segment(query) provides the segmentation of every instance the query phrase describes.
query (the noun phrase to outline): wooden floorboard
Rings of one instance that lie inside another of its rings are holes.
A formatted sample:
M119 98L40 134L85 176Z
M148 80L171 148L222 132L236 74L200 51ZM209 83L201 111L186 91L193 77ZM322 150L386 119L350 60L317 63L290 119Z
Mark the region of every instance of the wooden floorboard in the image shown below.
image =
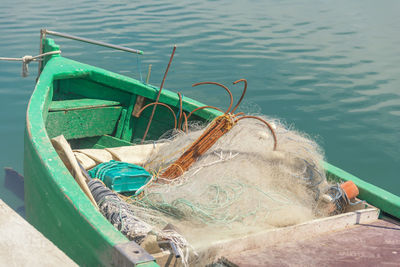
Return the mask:
M321 235L310 239L300 240L254 250L245 251L234 255L225 256L226 262L230 262L234 266L400 266L400 226L391 222L380 220L367 224L359 224L346 229Z

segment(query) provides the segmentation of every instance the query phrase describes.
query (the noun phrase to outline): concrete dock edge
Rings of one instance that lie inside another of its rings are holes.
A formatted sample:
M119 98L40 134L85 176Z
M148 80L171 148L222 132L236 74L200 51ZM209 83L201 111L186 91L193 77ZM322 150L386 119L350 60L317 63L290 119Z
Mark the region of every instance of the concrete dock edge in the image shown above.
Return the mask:
M0 199L0 265L3 266L78 266L69 257L44 236Z

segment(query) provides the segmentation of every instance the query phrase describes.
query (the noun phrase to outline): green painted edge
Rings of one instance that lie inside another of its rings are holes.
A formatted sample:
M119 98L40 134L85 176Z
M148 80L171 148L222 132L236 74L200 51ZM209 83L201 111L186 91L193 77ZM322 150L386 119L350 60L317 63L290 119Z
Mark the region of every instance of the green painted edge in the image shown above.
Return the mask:
M391 215L399 219L400 219L400 197L393 194L381 188L367 182L331 164L324 162L323 165L328 175L328 177L333 174L333 179L338 178L344 181L352 181L356 184L359 189L360 194L359 198L366 201L374 206Z

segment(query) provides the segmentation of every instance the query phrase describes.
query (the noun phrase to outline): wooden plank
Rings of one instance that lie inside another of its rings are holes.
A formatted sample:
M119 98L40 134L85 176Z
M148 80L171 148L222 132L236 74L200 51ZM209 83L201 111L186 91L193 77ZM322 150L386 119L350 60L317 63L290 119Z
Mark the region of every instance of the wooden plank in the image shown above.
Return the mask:
M51 139L52 145L56 150L60 158L82 190L96 208L97 210L98 208L97 204L87 184L90 180L84 176L77 161L73 152L69 144L63 135L61 135Z
M50 111L56 111L73 110L91 108L95 108L111 106L116 106L120 105L120 102L114 101L105 100L97 99L92 99L85 98L81 99L66 100L60 101L52 101L49 108Z
M268 247L272 247L294 241L306 239L339 230L342 230L358 224L365 224L376 221L379 215L379 210L373 207L369 206L365 209L358 210L353 212L349 212L333 216L322 218L291 226L270 229L265 231L251 234L243 237L221 240L212 243L202 244L196 244L192 243L200 257L203 255L214 255L215 259L216 259L230 255L237 255L243 252L243 251L263 249ZM159 255L152 255L160 262L164 261L167 257L161 254Z
M84 97L94 99L101 99L105 100L116 101L124 105L128 105L131 94L120 90L116 88L108 86L86 79L78 78L73 79L67 79L59 81L59 93L63 94L77 96L74 98L79 98Z
M130 102L128 107L126 116L124 124L124 128L122 133L121 135L121 139L128 141L132 141L131 140L133 133L134 122L131 114L134 108L135 103L136 101L137 95L132 95L130 98Z
M121 138L123 132L125 120L126 118L127 110L124 108L123 107L121 114L120 119L119 119L116 132L115 137L120 138Z
M46 125L47 133L50 138L63 134L66 139L72 139L85 137L98 136L107 134L109 135L113 133L120 115L122 108L118 106L110 107L91 109L66 111L50 112L47 118Z
M365 224L359 224L343 230L329 233L312 238L308 238L300 240L293 240L290 242L276 246L260 248L255 250L243 251L237 254L230 254L223 257L233 266L399 266L400 260L400 226L382 220L378 220L371 223Z
M272 246L289 242L296 240L300 240L317 236L321 234L344 229L353 225L372 222L378 219L379 214L379 210L375 208L366 208L368 209L359 210L354 212L350 212L334 216L318 219L300 224L286 227L272 229L259 233L253 234L243 237L230 240L223 240L207 245L207 247L203 249L203 252L216 252L219 256L230 255L247 250L265 248L263 247Z
M142 108L144 105L145 99L146 98L142 96L138 96L136 100L136 101L132 114L132 116L134 116L138 118L139 116L139 112Z

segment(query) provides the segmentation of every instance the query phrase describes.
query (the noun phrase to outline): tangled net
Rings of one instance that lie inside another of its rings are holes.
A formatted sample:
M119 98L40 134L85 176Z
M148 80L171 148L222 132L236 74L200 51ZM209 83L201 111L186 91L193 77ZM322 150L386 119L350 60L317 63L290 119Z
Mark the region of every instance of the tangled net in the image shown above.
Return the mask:
M150 141L164 143L158 152L149 156L143 168L153 173L154 177L139 196L124 197L123 209L129 213L125 218L130 218L125 225L114 224L124 232L133 234L129 237L139 243L149 234L155 234L159 240L167 240L175 244L182 256L182 264L198 263L202 257L202 265L216 260L210 255L197 256L196 251L201 251L211 243L259 232L269 228L292 225L330 214L326 205L321 205L321 192L327 192L329 188L322 165L323 154L318 145L304 135L290 129L275 119L245 114L241 112L235 114L247 90L247 80L239 79L234 84L243 82L244 86L240 100L234 106L232 94L226 86L215 82L203 82L192 86L210 84L222 87L229 94L230 104L225 113L208 124L188 120L199 110L209 108L224 112L217 107L205 106L194 109L187 115L182 109L182 95L178 93L180 105L178 115L166 104L158 102L162 87L160 87L156 101L145 106L138 111L138 116L147 108L153 106L153 111L159 105L166 107L171 113L174 120L174 129L159 140ZM111 209L117 212L121 205L113 206L111 201L111 207L100 205L100 209ZM143 231L136 232L125 228L131 223ZM145 134L140 142L144 142L152 120L151 115ZM165 225L173 225L175 230L165 230ZM122 219L121 211L116 218Z
M324 205L319 205L321 192L325 192L329 186L326 180L325 173L320 164L323 158L322 152L316 143L301 134L288 129L277 120L263 118L270 123L279 141L279 150L273 150L275 139L265 131L265 125L257 120L242 120L224 135L182 175L172 180L160 177L153 183L145 188L140 198L127 198L126 201L135 215L155 229L161 229L167 224L172 224L178 228L181 235L193 246L194 250L201 250L206 244L258 232L270 228L292 225L329 214ZM183 153L203 132L207 125L194 124L187 132L174 132L172 137L163 140L164 144L157 153L150 156L144 167L153 172L155 176L173 164Z
M198 264L201 257L203 265L214 261L215 252L199 257L196 253L211 243L259 232L269 228L293 225L322 216L328 215L331 211L325 205L321 205L321 193L330 190L321 164L323 159L322 151L317 144L302 134L288 128L278 120L235 112L243 99L247 89L247 81L243 78L233 83L244 82L244 88L239 101L233 107L233 97L229 89L223 85L215 82L203 82L192 86L210 84L217 85L225 89L230 98L230 104L225 113L208 124L188 121L197 110L209 108L221 111L218 107L208 106L199 107L186 114L182 107L182 96L179 92L179 116L166 104L158 102L165 78L165 73L156 101L145 106L138 113L137 117L148 107L153 106L153 111L141 142L144 142L153 117L155 108L159 105L166 107L172 113L174 120L174 129L169 133L169 138L162 138L158 141L164 143L158 152L149 156L144 168L153 173L154 177L139 196L123 197L108 195L103 197L110 200L99 203L100 209L113 224L130 238L140 243L150 234L156 235L158 240L167 240L176 246L184 264ZM173 230L164 229L166 225L174 225Z

